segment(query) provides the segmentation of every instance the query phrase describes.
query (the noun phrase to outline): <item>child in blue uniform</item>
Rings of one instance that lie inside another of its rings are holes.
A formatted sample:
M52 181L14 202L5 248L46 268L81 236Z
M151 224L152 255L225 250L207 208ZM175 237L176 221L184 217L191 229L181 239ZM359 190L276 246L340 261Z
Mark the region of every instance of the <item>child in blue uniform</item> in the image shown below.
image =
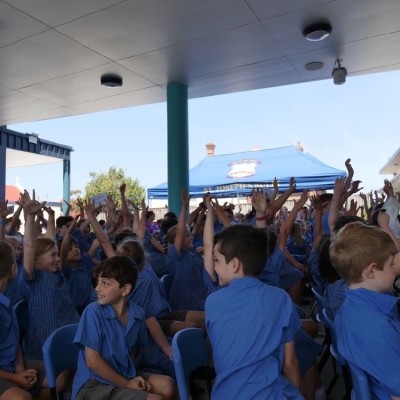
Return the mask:
M189 197L186 190L182 190L181 196L182 206L178 220L178 224L170 229L167 234L167 239L170 244L168 248L167 263L169 273L173 274L173 280L170 291L169 300L172 311L187 310L203 311L205 299L209 293L206 284L206 280L208 280L208 274L204 269L204 265L202 255L196 252L193 247L191 234L189 228L186 224L186 215L189 203Z
M48 395L48 391L45 379L45 372L43 363L39 361L29 361L23 360L18 338L18 326L13 306L10 299L3 294L6 287L15 277L17 272L14 249L6 242L0 240L0 400L8 400L12 399L27 400L32 399L33 393L43 395ZM60 390L65 383L66 375L64 372L57 380L57 389Z
M34 217L44 204L40 204L25 191L21 198L26 216L24 242L24 270L19 279L18 291L28 303L29 321L29 328L23 346L24 356L29 359L42 360L42 345L50 334L59 327L78 322L79 316L72 303L67 282L63 274L59 269L59 259L57 246L54 240L45 237L34 239Z
M78 365L73 384L72 399L82 400L91 398L98 400L110 400L147 399L151 400L172 399L175 395L175 386L173 380L166 376L136 372L133 358L136 347L147 343L147 337L144 312L142 308L129 301L129 297L137 282L137 269L133 260L125 256L114 256L103 261L96 269L95 274L98 280L96 290L98 297L98 302L92 303L86 308L82 316L74 342L79 345Z
M330 257L333 264L348 286L345 299L338 311L335 320L338 350L350 366L354 365L364 370L369 377L369 381L373 394L373 398L383 400L400 399L400 376L398 369L400 362L400 321L397 308L398 298L393 295L393 284L396 277L400 276L400 254L389 234L376 227L366 225L355 221L343 227L332 241L330 248Z
M216 236L212 262L219 281L220 286L227 286L210 295L205 303L207 332L213 348L214 363L217 375L212 393L212 399L304 399L298 390L300 383L300 372L294 344L294 336L300 327L301 323L290 297L284 290L263 284L257 277L263 269L268 256L265 231L247 225L235 225L227 228ZM205 247L208 240L205 236Z

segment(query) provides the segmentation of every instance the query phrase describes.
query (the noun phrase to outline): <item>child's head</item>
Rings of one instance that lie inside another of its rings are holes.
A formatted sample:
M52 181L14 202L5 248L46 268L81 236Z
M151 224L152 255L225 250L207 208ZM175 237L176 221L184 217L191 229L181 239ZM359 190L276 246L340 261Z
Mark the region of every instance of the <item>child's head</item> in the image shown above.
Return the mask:
M127 256L113 256L102 261L96 268L94 273L97 281L96 291L99 297L99 302L102 304L108 304L123 297L128 296L134 289L137 281L138 271L134 260ZM109 289L116 285L117 289L117 293L109 293Z
M142 270L146 262L145 257L145 253L142 244L138 240L130 239L126 239L117 246L116 253L117 256L128 256L134 260L139 271Z
M35 259L35 267L41 270L49 272L55 272L58 268L59 264L59 260L58 249L55 241L51 239L42 237L35 239L34 245Z
M11 245L4 241L0 241L0 281L7 277L7 282L12 280L16 275L16 268L15 251Z
M5 239L5 241L13 247L15 251L15 257L17 261L21 259L23 252L22 242L20 238L16 236L6 236Z
M184 249L189 249L193 246L192 237L188 226L185 227L184 239L182 247ZM178 226L174 224L168 231L166 237L166 241L171 244L174 244L177 233Z
M229 284L232 279L240 275L256 277L261 273L267 260L269 253L267 242L268 242L267 236L265 230L256 228L249 225L231 225L215 236L214 257L214 265L221 284Z
M396 247L389 235L379 228L358 222L354 222L347 225L340 230L336 236L332 238L329 252L332 263L340 275L349 285L364 282L363 274L366 269L379 271L383 271L386 263L391 259L390 263L394 263L394 257L397 253ZM391 284L393 284L396 273L392 264L393 274ZM390 290L390 277L389 275L388 290Z
M56 224L57 232L60 236L64 236L65 233L68 227L67 226L68 223L74 220L72 216L61 216L56 219Z

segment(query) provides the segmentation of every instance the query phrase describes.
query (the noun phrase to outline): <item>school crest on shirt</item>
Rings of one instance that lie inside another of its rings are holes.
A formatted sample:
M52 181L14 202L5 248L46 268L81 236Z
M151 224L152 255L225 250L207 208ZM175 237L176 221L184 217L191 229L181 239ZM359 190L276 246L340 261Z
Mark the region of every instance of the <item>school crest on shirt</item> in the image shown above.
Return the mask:
M229 164L229 167L231 167L231 169L228 175L228 177L234 179L239 178L243 178L251 176L255 174L257 165L261 163L261 161L254 159L241 159L243 160L238 160L233 162Z

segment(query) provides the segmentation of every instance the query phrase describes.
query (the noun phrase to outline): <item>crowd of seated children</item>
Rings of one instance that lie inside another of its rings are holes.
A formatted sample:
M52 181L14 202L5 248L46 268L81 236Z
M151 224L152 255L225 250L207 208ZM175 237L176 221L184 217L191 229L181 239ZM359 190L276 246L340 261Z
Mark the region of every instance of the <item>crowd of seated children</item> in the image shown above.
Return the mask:
M327 310L331 300L333 318L348 291L347 283L337 275L330 281L324 258L329 259L329 241L321 240L323 231L337 231L343 222L353 221L356 216L341 216L343 203L353 193L358 191L358 181L351 182L354 172L347 159L348 177L336 181L333 195L314 196L307 214L303 210L306 193L283 220L280 212L286 200L295 190L295 179L291 179L289 189L277 197L277 188L271 193L259 190L254 191L252 196L253 214L240 223L232 218L234 209L219 205L217 200L210 201L209 195L187 219L189 196L184 189L181 194L182 206L178 219L166 215L161 224L161 230L150 233L146 226L147 207L142 203L142 217L136 206L133 217L128 209L122 184L121 189L122 210L118 213L113 199L108 198L106 227L113 227L107 231L101 227L96 217L98 209L93 204L80 202L82 223L79 229L72 217L64 216L57 219L57 236L59 240L60 255L55 240L54 212L25 193L21 196L18 208L26 214L23 265L18 280L18 295L27 301L29 309L29 331L23 344L24 356L30 359L42 359L41 348L47 336L59 326L79 321L79 316L96 298L92 280L94 267L99 258L97 248L101 246L106 258L129 255L136 263L139 277L135 289L129 295L129 301L143 308L145 326L150 335L137 360L140 369L174 376L171 354L170 338L179 330L191 326L204 327L204 310L207 299L222 291L219 276L215 274L214 259L208 260L205 248L211 244L202 233L207 220L212 218L213 224L208 226L213 235L231 230L233 226L253 225L263 228L264 247L269 251L258 278L270 286L277 286L287 292L291 300L300 307L302 303L305 279L309 279L307 263L313 278L325 293ZM321 348L307 333L314 336L315 326L301 319L299 329L294 329L293 343L300 370L300 391L307 400L312 398L320 383L314 362ZM297 250L292 248L289 232L299 221L313 226L313 242L310 256L296 261ZM148 245L158 249L170 273L174 276L170 294L170 305L164 297L159 280L152 267L152 258L145 255ZM396 236L391 228L391 214L384 209L378 212L368 211L371 217L375 216L378 224L396 242ZM0 239L8 239L18 251L18 241L5 237L5 225L0 224ZM39 219L46 228L46 234L39 237L35 227ZM385 192L389 198L395 198L389 183L385 183ZM0 221L6 218L8 211L0 204ZM43 210L49 213L48 221L37 217ZM350 215L356 212L356 205L351 203ZM169 243L167 252L163 242L166 237ZM292 304L298 318L300 308ZM395 199L388 206L396 207ZM114 230L115 241L110 240ZM285 258L291 260L291 264L285 263ZM95 234L89 232L91 226Z

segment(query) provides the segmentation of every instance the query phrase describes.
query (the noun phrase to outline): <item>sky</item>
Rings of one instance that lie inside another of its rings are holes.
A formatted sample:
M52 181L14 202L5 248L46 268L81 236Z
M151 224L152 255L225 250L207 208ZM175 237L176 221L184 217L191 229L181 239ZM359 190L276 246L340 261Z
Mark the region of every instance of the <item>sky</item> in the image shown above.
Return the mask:
M344 85L334 85L331 79L308 83L189 100L189 168L197 165L206 155L205 143L211 142L216 145L215 154L224 154L250 150L255 146L265 149L294 145L300 141L306 152L335 168L345 170L345 160L350 157L355 171L354 179L362 181L363 192L382 188L384 178L391 178L378 173L400 146L398 132L400 124L400 71L349 77ZM106 173L111 166L123 169L128 177L137 178L142 186L148 188L166 182L167 178L167 107L165 102L151 105L22 124L8 125L9 129L24 133L36 133L43 139L70 146L74 149L71 156L71 190L81 190L83 195L91 172ZM23 187L30 191L34 188L40 201L60 201L62 197L62 163L19 168L9 168L6 172L6 184L13 185L17 179Z

